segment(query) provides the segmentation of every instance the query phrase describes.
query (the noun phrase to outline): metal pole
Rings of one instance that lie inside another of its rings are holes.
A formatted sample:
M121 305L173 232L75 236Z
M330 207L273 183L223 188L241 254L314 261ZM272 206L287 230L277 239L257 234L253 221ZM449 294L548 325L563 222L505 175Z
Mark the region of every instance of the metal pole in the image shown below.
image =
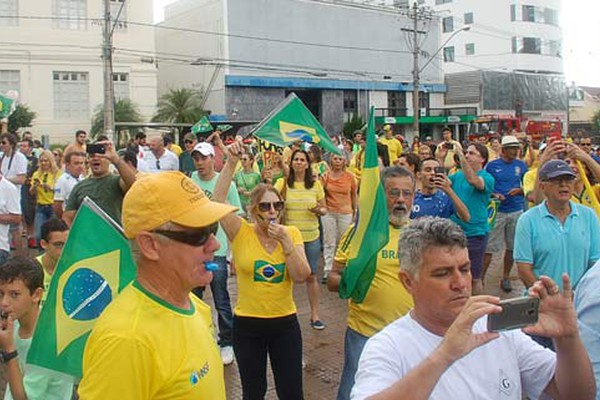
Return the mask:
M419 100L419 86L420 82L419 69L419 44L417 27L418 29L418 7L417 2L413 2L413 12L412 16L413 20L413 119L413 135L419 135L419 119L420 115Z
M114 103L113 69L112 58L112 34L111 23L110 0L104 0L104 6L105 16L103 34L103 52L104 86L104 133L116 143L117 139L115 130Z

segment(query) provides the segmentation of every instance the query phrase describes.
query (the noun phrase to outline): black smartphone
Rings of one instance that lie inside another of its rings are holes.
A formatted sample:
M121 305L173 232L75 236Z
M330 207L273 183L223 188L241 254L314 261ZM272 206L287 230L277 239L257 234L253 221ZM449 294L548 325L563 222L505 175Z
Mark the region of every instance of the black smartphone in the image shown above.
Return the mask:
M537 323L539 314L539 306L540 300L536 297L529 297L525 296L501 301L499 305L502 307L502 312L488 315L487 324L488 331L493 332L503 331L517 329Z
M434 167L434 173L436 174L440 174L445 175L446 173L445 167L441 166L436 166L438 167Z
M453 150L454 148L454 144L452 143L445 142L444 145L445 148L449 150Z
M86 151L89 154L105 154L106 149L104 144L87 144Z

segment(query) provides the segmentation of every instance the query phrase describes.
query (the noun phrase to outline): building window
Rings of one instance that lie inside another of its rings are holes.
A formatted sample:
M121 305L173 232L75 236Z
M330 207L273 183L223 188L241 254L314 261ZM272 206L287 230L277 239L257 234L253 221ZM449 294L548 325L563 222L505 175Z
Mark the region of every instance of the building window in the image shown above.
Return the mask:
M60 18L53 21L54 28L61 29L83 30L87 29L87 7L86 0L53 0L53 16Z
M512 37L512 53L533 54L542 54L541 38L532 37Z
M514 22L517 18L516 13L516 5L512 4L510 7L510 20Z
M451 32L454 30L453 23L453 17L444 17L442 21L443 31L444 33Z
M562 44L560 40L552 40L548 42L548 55L558 57L562 57Z
M129 99L129 73L113 73L113 82L115 99L118 100Z
M430 95L428 92L424 92L420 91L419 94L419 108L422 109L429 109L430 105Z
M522 8L522 21L527 22L536 22L535 13L535 7L530 5L523 5Z
M127 3L123 0L110 0L110 9L111 15L114 24L114 21L118 14L119 16L118 21L115 29L127 29L127 12L126 14L127 7ZM123 7L120 14L119 13L121 6Z
M358 109L357 104L357 91L353 90L343 90L343 105L344 117L347 122L352 116L357 114Z
M387 91L388 101L388 107L389 111L387 116L406 116L406 93L399 91Z
M559 25L558 14L559 13L555 10L550 8L545 8L544 11L544 23L547 24L557 26Z
M435 0L435 4L438 5L449 3L452 3L452 0Z
M467 56L476 54L475 53L475 44L473 43L469 43L465 44L465 53Z
M54 117L58 119L74 119L83 120L89 118L89 84L88 73L84 72L61 72L53 72L54 113Z
M20 92L20 70L0 70L0 94L4 94L10 90L14 90Z
M18 14L18 0L0 0L0 14L4 17L0 19L0 26L18 26L18 18L15 18ZM13 18L8 18L11 16L16 16Z
M474 17L472 12L470 12L464 14L464 23L465 25L469 25L474 23Z
M448 46L450 47L445 47L443 50L444 62L454 62L455 58L455 51L454 46Z

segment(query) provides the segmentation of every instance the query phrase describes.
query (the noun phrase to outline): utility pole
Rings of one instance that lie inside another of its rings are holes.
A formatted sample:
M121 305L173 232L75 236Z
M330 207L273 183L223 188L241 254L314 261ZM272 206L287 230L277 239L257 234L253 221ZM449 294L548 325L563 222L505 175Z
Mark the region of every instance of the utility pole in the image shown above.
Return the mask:
M103 33L103 61L104 83L104 134L113 140L115 144L117 140L115 130L114 103L113 69L112 54L113 47L112 44L113 29L111 23L110 0L104 0L104 9L105 13Z
M413 12L411 16L413 20L413 28L412 32L413 36L413 108L413 135L418 136L419 134L419 122L420 117L419 96L420 75L419 70L419 55L420 51L419 44L418 19L418 5L416 1L413 4Z

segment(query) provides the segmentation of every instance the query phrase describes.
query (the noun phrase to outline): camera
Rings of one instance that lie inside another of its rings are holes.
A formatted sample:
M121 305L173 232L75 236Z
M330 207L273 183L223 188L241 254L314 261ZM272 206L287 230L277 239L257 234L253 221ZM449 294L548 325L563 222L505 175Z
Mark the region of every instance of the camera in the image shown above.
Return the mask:
M445 142L444 145L445 148L449 150L453 150L454 148L454 144L452 143Z
M104 144L88 144L86 148L87 155L88 154L92 154L90 155L97 154L105 154L106 149Z

